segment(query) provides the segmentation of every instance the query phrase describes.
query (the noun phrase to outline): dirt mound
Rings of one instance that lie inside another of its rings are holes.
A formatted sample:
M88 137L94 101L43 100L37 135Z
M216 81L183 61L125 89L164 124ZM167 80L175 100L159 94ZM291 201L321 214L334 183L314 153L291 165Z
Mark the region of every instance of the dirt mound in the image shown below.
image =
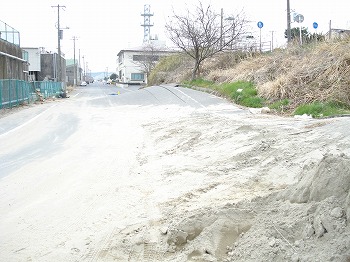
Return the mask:
M305 165L299 182L284 190L251 200L200 211L195 214L185 216L165 232L167 247L168 261L240 261L244 262L263 261L335 261L346 262L350 261L350 229L349 224L350 168L350 159L343 154L339 156L327 154L317 163Z
M299 182L285 193L291 202L304 203L314 201L321 201L332 196L345 200L349 193L350 187L350 160L343 155L339 156L329 155L325 155L315 170L311 170L303 174Z
M232 209L224 209L217 213L205 212L191 216L186 217L175 226L169 229L167 233L168 252L181 252L180 257L177 253L177 261L216 261L217 259L221 260L226 257L230 245L246 232L248 231L251 226L253 217L252 213L245 210Z
M257 214L250 230L235 243L227 261L256 261L263 257L265 261L339 261L346 262L350 261L350 231L349 227L350 171L350 160L344 156L325 155L315 167L306 166L299 182L280 193L252 201L251 205L255 206L255 210L262 210Z

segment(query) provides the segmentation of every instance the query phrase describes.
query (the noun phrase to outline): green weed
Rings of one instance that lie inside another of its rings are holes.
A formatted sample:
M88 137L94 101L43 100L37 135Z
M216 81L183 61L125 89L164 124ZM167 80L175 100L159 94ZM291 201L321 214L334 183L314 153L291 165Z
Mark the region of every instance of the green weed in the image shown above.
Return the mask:
M350 106L346 105L342 103L331 101L332 102L327 102L325 103L316 101L310 104L301 105L297 107L294 113L294 115L301 115L305 114L310 115L315 118L330 116L345 114L349 114L350 112Z
M219 90L221 89L224 94L230 98L236 103L247 107L259 108L263 106L265 101L257 95L257 91L253 83L244 81L236 81L238 82L230 83L225 83L219 86Z
M284 100L277 101L269 105L269 108L272 109L273 109L279 112L283 112L284 110L284 109L288 108L288 107L290 103L291 102L287 99L282 99Z

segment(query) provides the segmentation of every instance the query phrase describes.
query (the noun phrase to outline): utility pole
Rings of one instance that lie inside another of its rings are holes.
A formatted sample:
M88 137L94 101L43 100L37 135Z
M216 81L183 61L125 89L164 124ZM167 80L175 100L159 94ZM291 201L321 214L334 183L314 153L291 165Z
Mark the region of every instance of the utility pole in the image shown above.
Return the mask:
M83 81L86 81L86 71L85 62L84 55L82 56L83 62Z
M271 33L272 38L271 41L271 53L273 51L274 47L274 31L270 31Z
M52 6L50 7L57 8L58 12L57 26L58 36L58 51L57 68L57 82L61 82L62 78L61 67L61 54L60 41L62 37L62 31L60 27L60 8L64 9L66 7L64 6L60 6L59 4L56 6Z
M287 0L287 35L288 43L292 42L291 41L291 25L290 10L290 0Z
M223 8L221 8L221 14L220 18L221 18L220 35L220 49L222 49L223 43L223 14L224 16L223 12Z
M73 86L75 87L77 83L77 73L76 60L75 49L76 51L75 46L75 42L78 38L75 36L74 35L72 39L74 43L74 79Z
M79 74L79 78L80 82L82 79L80 70L81 66L81 62L80 49L79 50L79 61L78 59L79 68L78 66L79 70L78 68Z

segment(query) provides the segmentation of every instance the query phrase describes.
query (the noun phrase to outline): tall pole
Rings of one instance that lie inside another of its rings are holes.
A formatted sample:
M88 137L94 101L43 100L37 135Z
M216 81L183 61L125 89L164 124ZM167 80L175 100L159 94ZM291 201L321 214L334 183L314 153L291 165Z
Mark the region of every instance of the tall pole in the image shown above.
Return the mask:
M262 51L262 47L261 34L261 27L260 29L260 54Z
M83 81L86 81L86 73L85 62L84 55L82 56L83 62Z
M61 38L60 21L60 8L59 3L57 7L58 13L58 22L57 26L58 32L58 57L57 62L58 60L57 71L57 82L61 82L61 53L60 42Z
M65 6L60 6L59 4L56 6L50 6L56 8L57 8L58 12L57 26L58 44L58 51L57 68L57 82L61 82L62 78L61 67L61 49L60 44L61 36L60 19L60 8L65 8Z
M81 69L80 71L81 66L81 62L80 49L79 50L79 58L78 62L79 68L78 66L79 70L78 68L79 74L79 81L81 81Z
M75 53L76 54L75 50L76 50L75 46L75 42L77 39L76 35L75 37L74 35L72 39L74 43L74 79L73 86L75 87L77 83L77 72L76 61L76 57Z
M291 24L290 9L290 0L287 0L287 35L288 43L292 42L291 41Z
M271 31L272 36L271 34L272 37L271 42L271 51L273 51L274 47L274 31Z
M221 20L220 35L220 49L222 49L223 45L223 8L221 8Z

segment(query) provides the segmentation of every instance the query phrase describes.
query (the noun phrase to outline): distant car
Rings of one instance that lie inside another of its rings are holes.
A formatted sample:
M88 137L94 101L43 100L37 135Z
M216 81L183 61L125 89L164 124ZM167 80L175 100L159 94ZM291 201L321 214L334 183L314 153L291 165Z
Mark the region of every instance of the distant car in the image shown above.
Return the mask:
M82 81L80 85L81 86L87 86L87 83L84 81Z

